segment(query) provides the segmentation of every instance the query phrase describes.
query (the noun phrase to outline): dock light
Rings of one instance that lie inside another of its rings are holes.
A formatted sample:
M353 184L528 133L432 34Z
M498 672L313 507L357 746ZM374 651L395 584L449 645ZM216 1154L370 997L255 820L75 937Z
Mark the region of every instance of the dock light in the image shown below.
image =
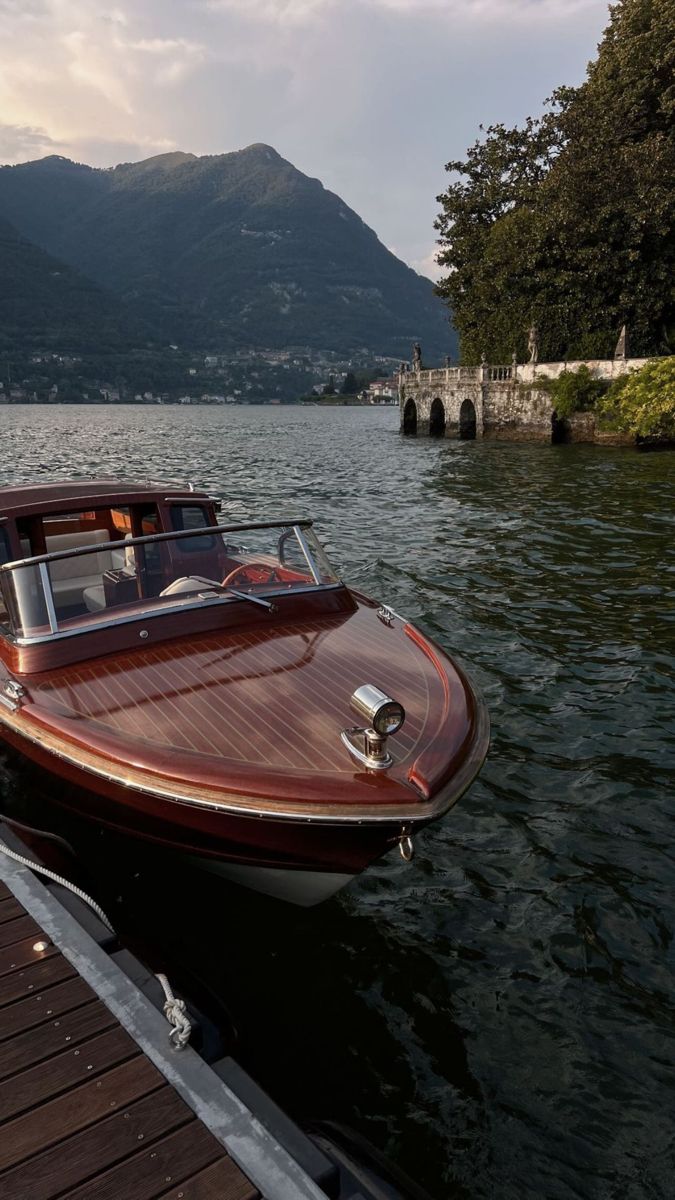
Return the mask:
M49 941L40 940L33 944L33 949L36 953L40 953L46 951L49 946Z
M355 691L351 698L351 706L357 713L365 718L376 733L383 737L395 734L402 726L405 720L405 712L402 705L388 696L372 684L362 686Z
M394 761L386 748L387 737L397 732L403 725L405 718L405 711L402 705L371 684L366 684L358 688L351 697L351 707L368 722L367 728L355 727L343 731L341 735L342 741L355 759L369 770L382 770L391 767Z

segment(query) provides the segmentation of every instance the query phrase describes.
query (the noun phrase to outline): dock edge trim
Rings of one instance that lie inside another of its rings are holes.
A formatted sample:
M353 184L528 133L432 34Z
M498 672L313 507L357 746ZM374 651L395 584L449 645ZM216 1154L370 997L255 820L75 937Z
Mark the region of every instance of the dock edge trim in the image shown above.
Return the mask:
M326 1196L237 1096L189 1046L177 1053L168 1043L168 1027L163 1016L49 891L29 870L0 855L0 877L56 946L71 963L151 1061L267 1200L326 1200Z

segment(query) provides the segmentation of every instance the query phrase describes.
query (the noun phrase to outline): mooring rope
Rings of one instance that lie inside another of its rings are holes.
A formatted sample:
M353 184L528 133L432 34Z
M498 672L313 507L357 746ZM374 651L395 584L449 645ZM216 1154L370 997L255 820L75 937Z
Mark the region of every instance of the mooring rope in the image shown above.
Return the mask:
M183 1049L190 1039L192 1027L188 1017L185 1002L181 999L175 997L166 975L157 972L156 976L164 992L165 998L163 1009L168 1021L174 1026L169 1036L170 1040L177 1049Z
M162 988L165 998L163 1009L168 1021L173 1027L169 1035L169 1040L176 1049L181 1050L188 1044L192 1030L185 1003L182 999L175 997L166 975L161 973L156 973L156 977ZM43 875L67 889L90 907L109 931L115 933L114 927L104 911L91 896L62 876L16 852L9 847L0 838L0 851L13 860L35 872Z
M63 886L89 905L110 932L114 933L115 931L105 912L89 895L66 879L47 868L10 849L4 842L0 839L0 851L17 862Z

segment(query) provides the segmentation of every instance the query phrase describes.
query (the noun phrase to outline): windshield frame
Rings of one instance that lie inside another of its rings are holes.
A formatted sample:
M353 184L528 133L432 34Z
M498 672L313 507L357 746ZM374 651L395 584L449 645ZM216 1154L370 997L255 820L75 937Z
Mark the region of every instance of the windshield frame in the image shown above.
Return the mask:
M162 597L161 603L152 603L158 597L147 597L145 605L133 611L122 605L102 611L101 619L85 620L76 626L64 629L55 609L49 565L55 562L93 555L100 551L128 550L136 546L145 546L227 534L269 530L294 533L306 559L312 582L292 588L292 592L274 583L259 590L256 595L262 597L285 596L328 591L345 585L331 566L335 578L328 582L322 580L320 574L321 562L316 561L303 531L312 529L313 521L307 518L201 526L195 529L157 533L57 551L10 561L0 565L0 585L15 572L30 568L37 570L43 596L49 629L35 634L16 632L12 625L4 622L0 626L0 636L19 645L26 645L95 633L106 628L202 608L248 601L253 597L229 589L221 594L210 594L205 583L204 592Z

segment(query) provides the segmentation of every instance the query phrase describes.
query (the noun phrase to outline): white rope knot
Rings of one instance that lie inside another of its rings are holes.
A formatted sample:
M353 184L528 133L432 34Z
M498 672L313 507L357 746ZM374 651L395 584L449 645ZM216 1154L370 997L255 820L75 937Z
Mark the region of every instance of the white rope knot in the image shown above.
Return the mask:
M158 973L157 977L163 989L165 996L165 1001L163 1009L168 1021L174 1026L169 1036L171 1042L176 1049L183 1050L188 1043L192 1032L192 1027L188 1016L185 1002L181 999L175 997L166 976Z

